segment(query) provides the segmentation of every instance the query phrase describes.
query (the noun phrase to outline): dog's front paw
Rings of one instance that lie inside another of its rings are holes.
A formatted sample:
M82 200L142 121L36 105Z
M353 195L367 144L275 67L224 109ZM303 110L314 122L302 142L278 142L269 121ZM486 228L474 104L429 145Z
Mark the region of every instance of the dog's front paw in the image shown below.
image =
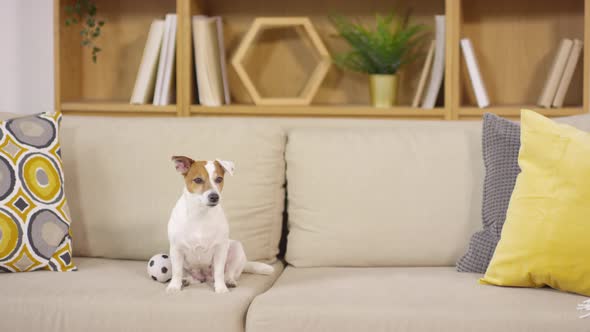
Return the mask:
M225 281L226 286L229 288L233 288L237 287L237 281L236 281L232 279L229 279Z
M200 281L193 276L189 274L190 275L185 275L182 280L182 287L184 288L196 283L200 283Z
M220 294L224 293L228 293L229 291L225 283L221 284L216 284L214 285L215 291L216 293Z
M180 292L182 289L182 283L174 282L169 282L171 283L167 286L166 291L168 294L172 294Z

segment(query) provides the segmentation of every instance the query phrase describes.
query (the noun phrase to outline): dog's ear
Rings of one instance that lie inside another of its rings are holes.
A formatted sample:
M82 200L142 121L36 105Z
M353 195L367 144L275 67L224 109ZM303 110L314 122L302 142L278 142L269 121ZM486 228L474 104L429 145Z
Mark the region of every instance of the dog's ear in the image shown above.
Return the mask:
M235 170L235 166L233 162L224 160L216 159L216 163L217 161L220 165L228 174L233 176L234 170Z
M187 174L191 166L195 161L192 159L188 157L182 156L174 156L173 155L172 160L174 162L176 170L184 176Z

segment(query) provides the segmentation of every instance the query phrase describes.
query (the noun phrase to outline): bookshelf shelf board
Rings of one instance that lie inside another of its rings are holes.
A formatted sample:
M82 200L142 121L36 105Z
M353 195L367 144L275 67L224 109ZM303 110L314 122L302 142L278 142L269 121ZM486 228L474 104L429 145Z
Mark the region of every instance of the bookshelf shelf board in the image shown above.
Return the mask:
M548 108L543 108L531 105L526 105L520 106L517 105L513 106L491 106L486 108L470 107L461 107L459 110L459 116L469 117L480 116L487 112L496 114L496 115L508 117L519 117L522 109L528 109L550 117L566 116L582 114L586 113L582 107Z
M245 105L232 105L216 107L210 107L193 105L190 110L193 115L237 116L290 116L294 117L299 116L328 117L365 117L388 118L443 118L446 111L442 108L426 109L414 108L407 106L403 106L388 108L375 108L371 106L361 105L321 105L299 106L267 106Z
M116 112L135 113L173 114L176 114L177 110L176 105L160 106L156 106L148 104L141 105L137 105L120 102L103 102L81 101L75 102L63 102L61 105L61 110L66 112L70 111L75 112L99 112L112 113Z

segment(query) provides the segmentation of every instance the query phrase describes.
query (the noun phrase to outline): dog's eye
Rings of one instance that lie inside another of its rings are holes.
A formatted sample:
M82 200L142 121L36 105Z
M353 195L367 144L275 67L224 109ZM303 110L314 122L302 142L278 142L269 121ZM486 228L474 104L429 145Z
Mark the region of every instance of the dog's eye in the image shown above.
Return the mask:
M198 184L202 184L204 182L202 178L197 178L193 180L194 182Z
M223 180L223 178L222 177L218 177L215 179L215 183L219 183L218 184L222 182Z

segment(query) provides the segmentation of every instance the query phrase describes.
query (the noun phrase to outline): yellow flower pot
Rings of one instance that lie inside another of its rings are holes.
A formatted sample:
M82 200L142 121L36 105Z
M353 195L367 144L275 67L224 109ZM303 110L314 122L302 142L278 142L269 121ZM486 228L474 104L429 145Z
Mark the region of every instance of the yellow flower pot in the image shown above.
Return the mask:
M369 76L370 82L370 90L371 102L374 107L385 108L390 107L396 103L397 93L398 75L380 74L373 74Z

